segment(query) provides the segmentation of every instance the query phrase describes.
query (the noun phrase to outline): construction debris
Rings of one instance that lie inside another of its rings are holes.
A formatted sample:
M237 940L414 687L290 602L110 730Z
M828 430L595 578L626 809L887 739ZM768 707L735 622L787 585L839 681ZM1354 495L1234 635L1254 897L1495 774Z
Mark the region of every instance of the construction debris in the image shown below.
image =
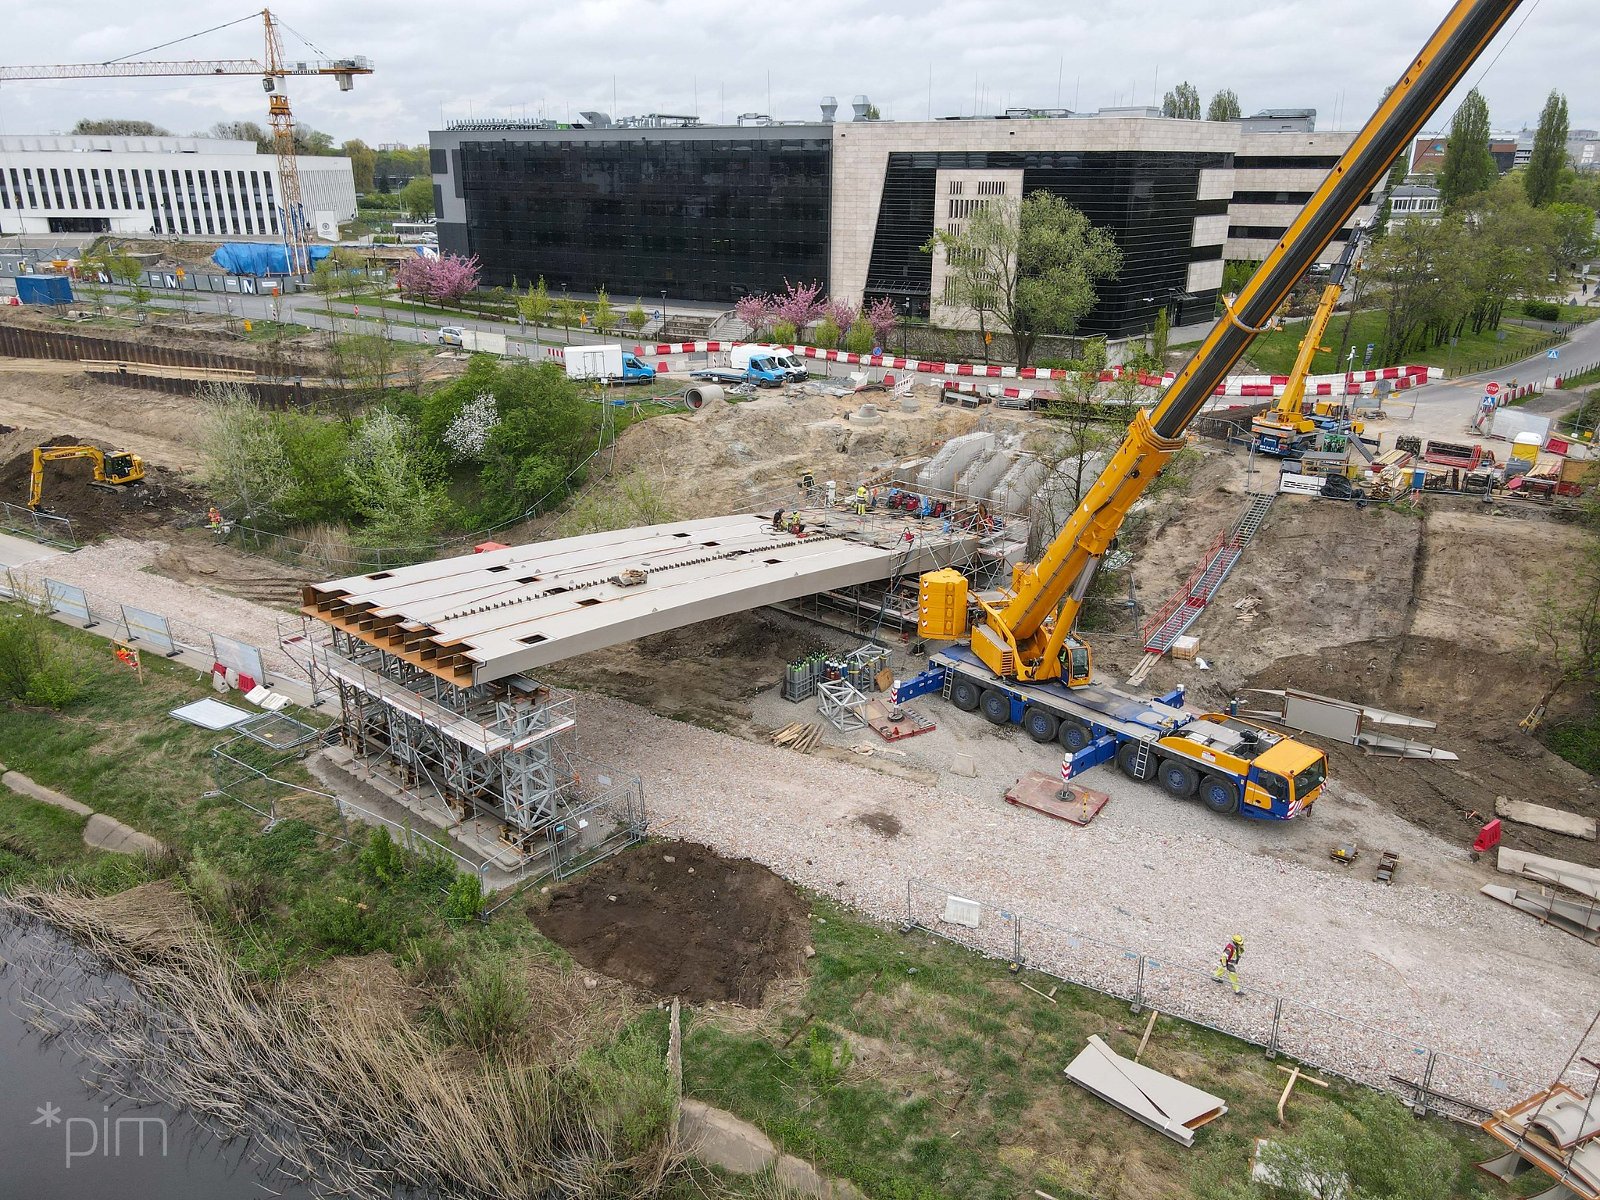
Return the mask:
M820 723L808 722L793 722L772 734L769 739L775 746L784 746L804 753L814 747L821 739L823 727Z
M1496 814L1501 818L1568 836L1591 841L1596 840L1596 819L1558 809L1523 801L1516 801L1503 796L1496 798Z
M1114 1053L1099 1036L1091 1035L1084 1050L1064 1069L1068 1079L1187 1148L1193 1145L1195 1130L1229 1111L1222 1099Z
M1593 899L1600 899L1600 869L1501 846L1497 861L1497 869L1504 873L1523 876L1541 883L1558 885Z
M1297 1083L1302 1079L1325 1089L1329 1086L1327 1082L1308 1074L1304 1074L1301 1066L1297 1065L1291 1069L1280 1064L1276 1068L1289 1074L1289 1078L1281 1095L1277 1107L1278 1122L1281 1126L1286 1123L1285 1111L1286 1105L1292 1095Z
M1392 883L1394 875L1398 868L1399 862L1399 856L1395 851L1382 851L1375 877L1377 881L1387 885Z
M1559 1083L1533 1095L1508 1110L1497 1111L1481 1125L1488 1134L1509 1148L1506 1154L1478 1165L1480 1169L1508 1184L1535 1168L1558 1182L1540 1195L1549 1200L1600 1200L1600 1111L1600 1107L1567 1085Z
M1372 755L1441 761L1457 760L1456 754L1404 738L1378 732L1373 725L1428 730L1437 728L1435 722L1295 689L1248 689L1258 694L1276 698L1277 703L1265 708L1242 710L1245 715L1259 716L1314 734L1357 746Z
M1486 884L1481 889L1482 893L1519 909L1539 919L1540 923L1553 926L1591 943L1600 945L1600 901L1591 898L1571 899L1552 894L1543 889L1533 891L1497 884Z

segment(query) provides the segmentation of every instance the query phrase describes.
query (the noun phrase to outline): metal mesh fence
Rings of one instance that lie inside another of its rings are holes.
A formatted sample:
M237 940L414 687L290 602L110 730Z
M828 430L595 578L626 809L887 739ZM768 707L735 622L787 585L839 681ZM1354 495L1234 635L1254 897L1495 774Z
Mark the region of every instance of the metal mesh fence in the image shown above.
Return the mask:
M49 545L67 549L77 549L78 543L71 520L59 515L41 512L22 506L0 502L0 531L12 533Z

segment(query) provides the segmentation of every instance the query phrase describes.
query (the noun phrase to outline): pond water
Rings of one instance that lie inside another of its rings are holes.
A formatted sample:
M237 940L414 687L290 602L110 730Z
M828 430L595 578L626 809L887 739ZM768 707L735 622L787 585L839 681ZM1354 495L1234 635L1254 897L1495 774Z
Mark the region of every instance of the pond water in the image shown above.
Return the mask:
M262 1161L247 1139L218 1140L177 1109L164 1105L142 1105L94 1090L86 1080L96 1069L73 1045L71 1035L45 1040L27 1022L31 1002L58 1008L127 997L131 990L125 978L92 968L59 934L36 922L22 922L0 915L0 1150L0 1200L254 1200L260 1196L309 1200L313 1193Z

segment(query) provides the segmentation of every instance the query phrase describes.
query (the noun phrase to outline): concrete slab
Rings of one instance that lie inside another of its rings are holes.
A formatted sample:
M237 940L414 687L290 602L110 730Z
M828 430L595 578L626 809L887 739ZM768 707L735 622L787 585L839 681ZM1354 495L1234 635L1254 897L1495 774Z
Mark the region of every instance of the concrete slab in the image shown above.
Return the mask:
M1557 884L1595 899L1600 899L1600 869L1515 849L1501 845L1498 852L1497 869L1502 872L1526 877L1540 882Z
M1568 836L1592 841L1596 840L1597 819L1533 803L1499 798L1496 802L1496 814L1503 818Z
M945 566L968 555L977 543L973 534L944 530L942 522L877 511L864 516L804 509L805 535L774 529L769 518L748 514L674 523L511 547L312 585L305 589L303 611L457 685L481 683L529 672L577 654L693 623L819 592Z
M37 783L27 776L15 771L7 771L0 775L0 783L12 791L40 802L48 804L85 817L93 815L94 809L65 795Z
M0 532L0 568L13 567L36 562L63 554L62 550Z
M88 846L109 852L131 855L162 853L164 846L153 837L136 830L102 813L94 813L89 819L83 832L83 839Z

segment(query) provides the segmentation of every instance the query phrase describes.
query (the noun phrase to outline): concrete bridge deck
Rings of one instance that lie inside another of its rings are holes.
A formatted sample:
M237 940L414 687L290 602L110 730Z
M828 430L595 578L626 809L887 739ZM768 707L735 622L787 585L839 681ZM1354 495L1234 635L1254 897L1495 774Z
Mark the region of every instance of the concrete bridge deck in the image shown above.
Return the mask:
M806 512L803 537L774 529L768 519L747 513L555 540L403 567L305 587L302 612L398 656L456 686L469 686L527 672L578 654L682 626L824 591L928 570L966 560L978 549L979 535L897 513L850 514ZM623 571L644 571L644 583L621 583Z

